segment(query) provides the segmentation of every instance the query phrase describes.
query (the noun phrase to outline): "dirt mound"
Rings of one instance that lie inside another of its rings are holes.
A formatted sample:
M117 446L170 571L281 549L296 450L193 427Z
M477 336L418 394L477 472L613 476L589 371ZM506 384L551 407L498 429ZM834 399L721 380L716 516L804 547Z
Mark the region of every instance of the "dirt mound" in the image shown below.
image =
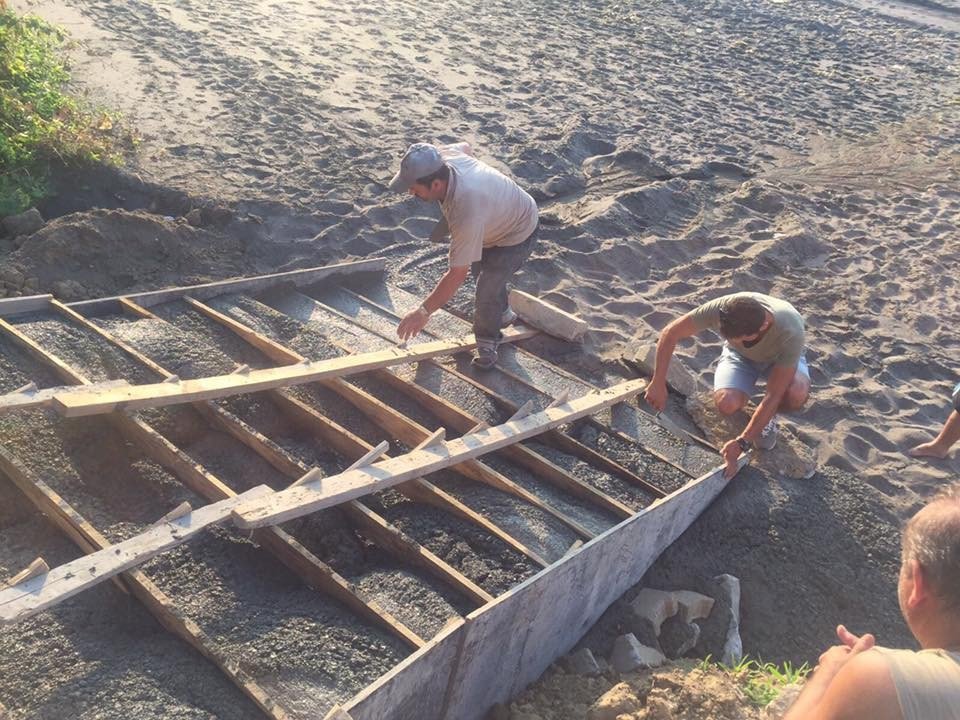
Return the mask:
M501 710L499 717L520 720L678 720L710 718L714 720L750 720L762 717L760 710L750 702L734 675L717 670L692 669L688 665L666 667L655 671L619 676L613 673L598 678L567 674L558 665L551 668L536 685L530 687L507 708Z
M176 285L185 285L258 272L260 263L248 250L257 233L238 231L236 227L218 227L215 218L198 210L184 218L155 215L144 211L94 210L70 214L52 221L30 236L7 239L7 243L18 246L4 258L2 293L12 296L46 292L68 301ZM249 224L230 220L231 225Z

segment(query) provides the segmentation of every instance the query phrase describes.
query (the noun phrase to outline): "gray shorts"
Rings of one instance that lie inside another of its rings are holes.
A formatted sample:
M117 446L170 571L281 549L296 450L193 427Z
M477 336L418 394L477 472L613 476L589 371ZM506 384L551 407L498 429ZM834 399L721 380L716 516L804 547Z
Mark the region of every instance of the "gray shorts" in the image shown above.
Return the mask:
M729 389L735 389L751 396L758 379L767 377L773 363L759 363L749 360L725 343L714 375L714 390ZM802 374L809 380L809 369L803 352L798 362L796 372Z

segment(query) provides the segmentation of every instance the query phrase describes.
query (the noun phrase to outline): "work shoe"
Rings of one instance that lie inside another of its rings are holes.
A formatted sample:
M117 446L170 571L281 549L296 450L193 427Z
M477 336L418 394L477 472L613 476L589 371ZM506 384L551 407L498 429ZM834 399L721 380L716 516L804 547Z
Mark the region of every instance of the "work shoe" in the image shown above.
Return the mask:
M772 449L776 446L778 433L778 425L775 418L769 421L762 431L756 445L758 449L768 450Z
M484 344L477 347L477 353L472 361L472 365L477 368L485 370L493 368L496 364L498 360L498 353L495 345L488 345Z
M504 312L501 317L501 321L500 326L502 328L509 326L515 323L518 319L517 313L508 306Z

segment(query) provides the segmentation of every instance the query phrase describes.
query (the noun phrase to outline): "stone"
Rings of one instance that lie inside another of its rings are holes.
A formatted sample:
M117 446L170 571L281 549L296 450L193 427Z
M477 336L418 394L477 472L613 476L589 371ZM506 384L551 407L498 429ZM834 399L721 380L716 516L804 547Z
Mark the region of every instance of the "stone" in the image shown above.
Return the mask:
M51 288L51 292L57 299L69 301L82 299L86 292L81 284L73 280L60 280L52 283Z
M593 654L589 648L580 648L582 649L568 655L564 664L566 668L570 673L587 676L596 676L601 674L602 670Z
M698 642L701 631L698 625L684 621L678 613L664 622L659 638L659 644L666 656L674 659L682 657L692 649Z
M39 279L35 277L30 277L24 282L23 289L32 293L36 293L39 289Z
M25 280L23 273L13 267L7 266L2 266L0 269L0 282L1 282L8 287L16 289L23 287Z
M200 227L203 223L203 216L201 211L199 208L195 208L188 212L185 217L186 221L193 227Z
M680 590L672 593L678 604L678 611L683 621L689 623L695 620L704 619L708 617L715 603L714 599L708 596L693 591L685 590Z
M614 686L598 699L589 709L587 715L588 720L614 720L623 715L630 715L639 711L642 707L642 701L628 683L622 682Z
M38 210L31 208L21 214L9 216L3 219L2 223L3 227L7 234L12 236L29 235L41 229L44 225L44 221Z
M631 608L636 616L647 619L652 624L655 634L659 636L661 625L669 617L673 616L678 610L678 603L673 593L643 587L631 604Z
M712 578L722 596L717 598L718 604L723 607L726 615L726 630L723 647L719 661L726 665L731 666L739 662L743 655L742 641L739 633L740 583L739 579L729 574L722 574Z
M642 645L632 633L617 637L615 641L610 660L615 670L621 673L631 672L638 669L657 667L666 662L666 658L659 650Z

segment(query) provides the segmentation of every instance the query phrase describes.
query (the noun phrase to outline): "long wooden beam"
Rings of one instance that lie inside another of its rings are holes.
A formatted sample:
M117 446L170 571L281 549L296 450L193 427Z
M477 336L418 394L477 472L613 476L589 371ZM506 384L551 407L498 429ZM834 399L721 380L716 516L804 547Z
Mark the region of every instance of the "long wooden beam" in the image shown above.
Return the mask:
M414 648L422 647L425 641L374 602L362 599L349 582L278 527L256 534L261 545L275 556L308 585L333 597L364 617L387 630ZM211 502L235 497L237 493L142 420L125 413L111 413L108 418L127 439L140 447L151 457L174 474L190 489ZM89 332L94 333L163 377L172 375L168 371L72 309L54 301L52 308ZM90 384L88 380L55 355L44 350L16 328L0 321L0 329L12 334L42 362L59 372L66 379L73 378L73 383ZM226 411L211 404L194 403L203 415L219 419L220 423L242 435L246 427Z
M268 486L261 485L232 498L205 506L176 519L164 522L122 542L110 545L57 567L46 573L0 590L0 625L13 623L28 618L125 571L138 566L157 555L184 543L202 531L225 521L235 506L250 499L272 492Z
M382 272L386 265L385 260L377 258L264 275L213 282L196 285L163 289L70 303L70 307L87 316L114 311L117 303L124 299L130 299L143 307L147 307L178 299L185 295L201 298L207 298L228 293L255 292L278 284L289 283L300 286L316 283L326 278L368 272Z
M93 385L82 389L64 391L53 396L53 407L64 416L73 417L112 412L118 410L134 410L206 400L362 373L379 368L472 349L477 345L472 335L461 339L429 342L402 349L393 349L353 356L308 362L292 366L252 370L245 374L234 373L177 382L167 382L106 389ZM535 335L536 331L524 328L511 332L505 341L512 342Z
M135 595L164 627L194 648L220 669L223 674L257 705L266 716L278 720L288 720L289 715L255 682L238 669L235 663L215 648L212 641L195 622L186 617L161 590L140 571L131 570L124 573L122 577ZM109 547L109 542L85 519L63 499L37 478L16 458L0 447L0 470L19 488L35 507L87 554Z
M409 480L494 451L627 400L641 392L646 386L646 380L632 380L601 390L594 391L582 397L554 408L548 408L525 417L401 456L336 476L303 484L278 493L264 502L252 502L234 510L235 522L242 528L260 527L281 522L375 492Z
M47 305L53 296L49 294L39 294L41 295L25 296L21 297L0 299L0 317L3 317L17 314L40 311L46 309Z

